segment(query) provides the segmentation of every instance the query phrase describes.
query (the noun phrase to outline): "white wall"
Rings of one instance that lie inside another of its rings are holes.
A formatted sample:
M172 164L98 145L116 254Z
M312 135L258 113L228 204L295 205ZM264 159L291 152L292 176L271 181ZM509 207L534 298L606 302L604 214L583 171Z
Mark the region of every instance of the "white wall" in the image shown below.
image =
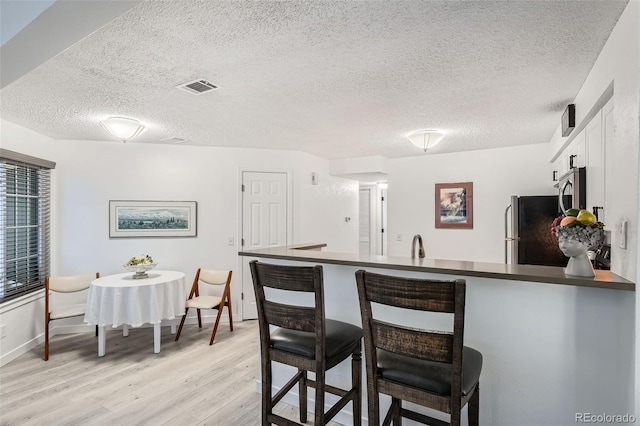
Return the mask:
M133 254L148 253L159 263L159 268L183 271L189 284L197 267L238 270L238 246L227 246L228 236L239 241L239 169L288 171L292 174L293 232L292 242L326 242L330 251L358 252L358 182L328 175L328 161L303 153L295 152L88 141L51 140L3 120L2 144L4 148L56 161L57 167L53 173L52 208L52 275L62 275L100 271L102 275L125 272L121 265ZM108 200L185 200L198 202L198 236L194 238L108 239ZM0 313L0 323L6 324L7 338L1 340L1 361L6 362L34 345L43 332L43 314L34 316L32 311L43 312L42 300L10 310L15 316ZM232 294L240 295L241 290L240 274L236 273L232 283ZM311 171L319 173L319 185L311 185ZM234 297L234 314L238 312L240 297ZM352 217L351 222L345 222L344 217ZM24 318L31 318L25 327ZM83 323L79 319L68 323ZM40 303L35 309L33 303Z
M53 250L59 255L55 265L62 273L74 273L89 266L104 273L122 272L121 266L132 254L150 253L162 268L183 270L189 277L198 266L236 269L238 246L227 246L228 236L238 240L239 169L292 171L293 185L293 242L314 241L328 242L330 251L357 251L357 226L352 223L344 224L344 216L354 216L357 211L357 182L326 176L327 161L297 152L121 143L86 141L57 141L58 208L54 215L57 219L56 226L61 236ZM194 200L198 202L198 238L144 239L108 239L108 200ZM320 185L311 186L311 170L321 173Z
M606 209L607 221L606 228L612 231L612 269L615 273L636 282L638 217L637 212L639 135L640 77L640 1L631 0L623 13L574 101L576 108L576 124L580 125L585 116L613 81L614 125L613 143L607 145L605 155ZM628 241L626 250L619 248L617 230L623 220L628 222ZM550 156L554 155L562 146L566 138L561 138L560 124L551 142Z
M543 144L449 154L429 155L389 160L388 197L388 250L390 256L410 256L413 234L422 234L427 257L434 258L490 262L500 263L504 261L504 211L513 195L546 195L555 194L557 190L553 188L548 160L548 146ZM435 229L435 183L473 182L473 229ZM396 241L399 233L403 241Z

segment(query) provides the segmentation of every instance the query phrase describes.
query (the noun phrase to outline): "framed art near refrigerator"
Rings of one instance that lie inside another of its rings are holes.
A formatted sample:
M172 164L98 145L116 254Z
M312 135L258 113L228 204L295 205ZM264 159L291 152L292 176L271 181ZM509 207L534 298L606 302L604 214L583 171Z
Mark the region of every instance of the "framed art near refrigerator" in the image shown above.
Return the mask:
M461 183L439 183L435 185L435 228L469 229L473 228L473 182L463 182Z

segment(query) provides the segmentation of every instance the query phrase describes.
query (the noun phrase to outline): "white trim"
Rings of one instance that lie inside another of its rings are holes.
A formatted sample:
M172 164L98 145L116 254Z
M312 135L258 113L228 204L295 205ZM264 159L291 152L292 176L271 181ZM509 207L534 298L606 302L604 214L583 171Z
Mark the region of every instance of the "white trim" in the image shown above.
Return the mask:
M0 304L0 315L10 311L26 305L39 299L44 298L44 288L43 288L25 295L12 299Z
M0 367L5 365L23 355L35 348L44 342L44 334L42 334L26 342L14 349L5 354L0 355Z

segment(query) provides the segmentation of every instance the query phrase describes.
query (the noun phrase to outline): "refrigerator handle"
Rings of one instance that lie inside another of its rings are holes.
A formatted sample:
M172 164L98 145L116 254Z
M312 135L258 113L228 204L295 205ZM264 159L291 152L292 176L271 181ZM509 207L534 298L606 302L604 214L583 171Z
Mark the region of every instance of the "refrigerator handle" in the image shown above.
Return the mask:
M566 212L566 208L564 204L564 193L567 188L568 187L572 186L571 181L567 179L561 187L559 193L559 203L562 213ZM573 205L573 202L571 207L575 208L576 206Z
M509 220L509 211L512 207L512 205L511 204L506 207L505 211L504 226L504 263L507 264L508 262L508 243L514 240L512 239L514 238L508 236Z

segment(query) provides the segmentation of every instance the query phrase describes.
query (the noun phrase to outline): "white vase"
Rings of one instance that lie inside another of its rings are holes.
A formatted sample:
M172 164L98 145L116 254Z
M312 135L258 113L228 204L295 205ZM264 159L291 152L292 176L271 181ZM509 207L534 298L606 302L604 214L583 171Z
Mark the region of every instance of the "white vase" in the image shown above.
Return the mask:
M575 276L592 277L596 276L591 262L586 253L579 255L570 257L568 264L565 270L565 274Z

